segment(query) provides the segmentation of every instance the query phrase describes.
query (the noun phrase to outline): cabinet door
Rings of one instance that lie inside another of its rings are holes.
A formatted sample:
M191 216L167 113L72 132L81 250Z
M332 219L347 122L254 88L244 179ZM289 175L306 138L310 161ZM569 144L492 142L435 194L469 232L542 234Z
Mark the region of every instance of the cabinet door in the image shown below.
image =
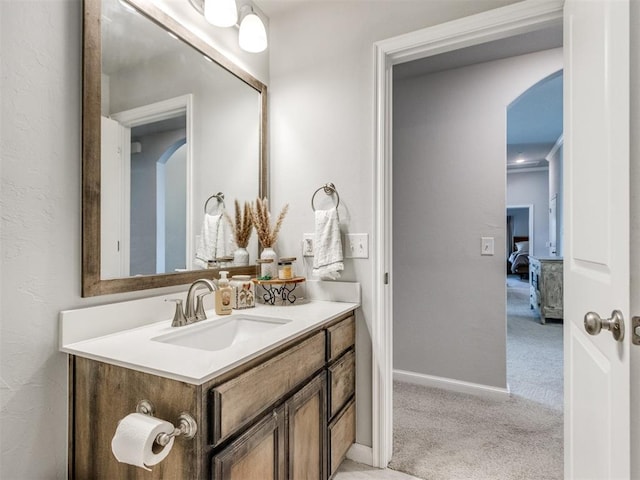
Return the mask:
M284 461L284 443L285 437L284 433L285 417L283 408L279 408L270 414L228 446L221 452L213 457L213 480L251 480L255 479L268 480L285 480Z
M288 445L287 478L293 480L322 480L326 478L326 417L327 413L326 400L326 374L323 372L292 397L287 403L288 437Z

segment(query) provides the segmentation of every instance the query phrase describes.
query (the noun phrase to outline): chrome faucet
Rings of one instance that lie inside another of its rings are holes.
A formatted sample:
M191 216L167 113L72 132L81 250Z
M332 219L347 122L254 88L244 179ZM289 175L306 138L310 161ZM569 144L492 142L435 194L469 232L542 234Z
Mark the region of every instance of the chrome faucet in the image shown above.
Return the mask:
M214 292L217 287L211 280L205 279L198 279L191 284L188 291L184 313L182 307L182 300L178 299L170 300L176 302L176 311L171 326L174 327L188 325L207 318L204 310L203 301L203 297L209 293ZM194 299L196 291L201 287L205 287L210 291L197 295L196 305L194 305Z

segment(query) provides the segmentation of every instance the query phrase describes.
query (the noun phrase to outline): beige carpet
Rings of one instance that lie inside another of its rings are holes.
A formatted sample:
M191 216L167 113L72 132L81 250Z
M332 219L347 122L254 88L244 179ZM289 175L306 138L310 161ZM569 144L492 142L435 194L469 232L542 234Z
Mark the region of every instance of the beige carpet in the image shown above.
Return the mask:
M495 400L394 381L394 454L389 467L427 480L494 480L546 480L563 479L562 353L562 324L558 322L541 325L529 307L528 283L510 277L508 284L508 381L513 395L507 400Z
M389 467L427 480L479 479L522 480L563 479L563 427L562 412L535 402L516 397L505 400L496 400L394 381L394 455Z
M530 308L528 280L523 281L511 275L507 280L507 378L510 392L514 395L526 398L559 410L563 410L563 321L548 319L546 324L541 324L538 315Z

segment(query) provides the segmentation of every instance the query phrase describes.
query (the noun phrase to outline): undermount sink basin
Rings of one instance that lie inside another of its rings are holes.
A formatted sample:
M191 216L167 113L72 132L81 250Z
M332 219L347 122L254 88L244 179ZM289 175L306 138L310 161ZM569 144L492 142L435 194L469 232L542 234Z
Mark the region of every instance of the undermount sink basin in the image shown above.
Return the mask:
M240 314L235 314L226 318L186 327L178 327L176 331L151 339L155 341L175 345L210 351L222 350L241 342L255 337L290 322L290 320L255 316Z

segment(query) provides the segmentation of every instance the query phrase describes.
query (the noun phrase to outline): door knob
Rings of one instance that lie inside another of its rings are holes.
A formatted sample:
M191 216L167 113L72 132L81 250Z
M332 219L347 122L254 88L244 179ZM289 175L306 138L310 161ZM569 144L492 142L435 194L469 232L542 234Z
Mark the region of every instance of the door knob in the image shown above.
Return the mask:
M624 338L624 322L622 313L618 310L614 310L611 315L611 318L603 319L595 312L588 312L584 317L584 326L586 331L591 335L598 335L602 329L610 330L615 340L621 342Z

